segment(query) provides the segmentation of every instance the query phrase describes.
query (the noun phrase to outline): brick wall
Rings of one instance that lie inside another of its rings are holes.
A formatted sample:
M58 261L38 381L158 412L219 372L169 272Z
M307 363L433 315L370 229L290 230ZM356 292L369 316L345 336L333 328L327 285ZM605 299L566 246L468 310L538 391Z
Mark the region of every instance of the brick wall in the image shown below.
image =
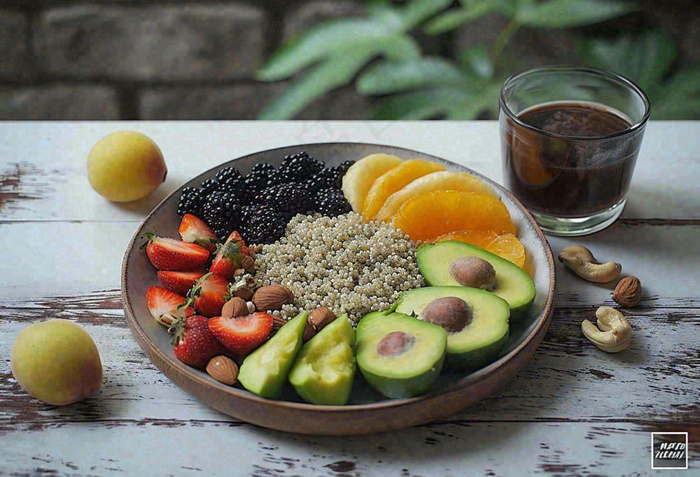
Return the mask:
M122 1L0 0L0 119L254 119L273 96L284 90L288 83L265 84L253 81L254 72L283 41L328 18L362 13L364 8L359 0L328 0L170 1L140 0ZM654 18L674 36L681 50L679 61L697 61L700 30L698 15L683 14L685 9L697 12L694 0L673 0L674 8L661 8L647 1L644 8L654 9ZM575 61L569 32L521 30L515 43L519 56L531 64ZM335 92L305 110L299 117L307 119L356 119L368 116L369 100L356 94L352 86ZM420 36L424 51L454 56L460 48L474 43L493 41L491 33L501 28L503 18L492 16L443 38Z

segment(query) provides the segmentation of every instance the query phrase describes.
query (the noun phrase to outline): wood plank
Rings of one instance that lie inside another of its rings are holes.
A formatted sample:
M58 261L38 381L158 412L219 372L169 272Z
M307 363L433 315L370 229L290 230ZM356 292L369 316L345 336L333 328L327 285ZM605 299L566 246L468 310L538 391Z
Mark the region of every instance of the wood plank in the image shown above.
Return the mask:
M256 151L294 144L333 141L355 141L394 145L424 151L470 167L501 182L500 148L497 121L419 123L415 122L348 122L330 121L268 122L242 121L238 122L104 122L96 123L56 122L4 123L0 131L0 209L0 220L124 220L138 222L167 194L192 177L227 160ZM687 143L700 133L698 122L688 121L664 121L649 124L623 217L634 219L700 219L700 200L695 186L700 180L700 166L695 147ZM168 180L154 195L138 203L117 205L102 199L90 188L85 175L85 160L92 145L104 135L120 129L135 129L150 135L162 148L169 167Z
M618 355L605 354L590 344L580 333L580 322L594 313L586 307L557 309L549 331L530 364L512 381L494 395L454 417L449 421L523 421L598 420L609 421L630 420L666 423L692 423L700 429L700 344L695 338L700 328L700 308L684 310L682 318L667 315L663 308L645 308L645 314L629 318L634 328L633 340L629 349ZM155 368L141 351L125 326L120 311L115 309L116 297L105 292L85 306L79 304L90 297L59 301L56 316L78 322L92 335L100 350L105 371L105 379L99 396L73 406L60 408L44 405L23 393L11 374L8 361L0 362L0 431L8 425L24 423L29 427L86 420L133 420L178 418L184 420L231 421L227 417L199 403L172 384ZM0 340L0 353L8 357L15 337L29 323L46 319L46 310L16 305L0 309L6 321ZM73 308L65 303L78 304Z
M5 241L3 251L17 260L0 260L0 276L13 278L0 283L0 301L6 304L17 299L26 300L34 298L78 294L84 295L96 291L120 288L120 271L123 254L138 225L131 223L56 222L19 223L0 223L0 235L13 238ZM578 243L588 246L600 261L619 261L623 267L623 274L636 275L641 281L645 292L641 303L649 303L660 300L674 308L693 305L698 296L697 283L700 283L700 270L692 257L700 257L700 243L697 239L700 226L634 226L617 224L592 236L568 239L557 237L548 237L555 256L567 245ZM588 305L612 304L611 295L613 285L588 283L573 274L562 263L557 262L556 306L567 304ZM27 251L28 244L32 244L31 253ZM649 255L648 250L653 250L653 256ZM60 242L60 247L51 245Z
M170 421L137 421L133 422L99 423L89 422L25 431L22 439L14 441L11 450L1 450L0 472L18 476L59 473L75 476L96 475L234 475L247 475L259 477L280 475L353 477L383 475L441 477L472 475L503 476L545 474L555 476L609 475L622 476L650 475L650 436L647 428L631 423L604 424L598 423L458 423L437 424L367 437L342 438L294 436L233 423ZM699 457L691 452L690 469L698 469Z

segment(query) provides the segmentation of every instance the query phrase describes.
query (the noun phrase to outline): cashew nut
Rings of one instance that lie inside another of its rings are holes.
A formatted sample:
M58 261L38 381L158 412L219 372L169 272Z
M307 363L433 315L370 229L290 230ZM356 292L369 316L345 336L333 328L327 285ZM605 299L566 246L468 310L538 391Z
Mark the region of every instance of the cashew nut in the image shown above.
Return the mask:
M598 283L606 283L614 280L620 275L622 267L619 263L613 262L608 262L600 265L595 259L591 252L586 247L575 245L564 248L557 258L575 273L586 280Z
M611 353L616 353L622 351L628 347L631 339L631 326L622 313L610 307L602 306L596 310L597 323L597 327L590 321L586 319L582 323L582 332L594 345L603 351Z

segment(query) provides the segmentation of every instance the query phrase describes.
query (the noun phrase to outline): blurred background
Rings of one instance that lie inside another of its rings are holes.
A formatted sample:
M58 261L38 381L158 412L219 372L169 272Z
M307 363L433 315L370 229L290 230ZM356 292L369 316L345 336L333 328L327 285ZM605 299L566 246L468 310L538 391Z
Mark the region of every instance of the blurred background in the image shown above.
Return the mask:
M218 2L205 0L143 1L0 0L0 119L413 119L495 119L498 91L505 78L526 68L549 64L578 64L605 68L625 75L641 84L652 100L653 119L700 119L700 2L696 0L459 0L309 0L287 1L275 0Z

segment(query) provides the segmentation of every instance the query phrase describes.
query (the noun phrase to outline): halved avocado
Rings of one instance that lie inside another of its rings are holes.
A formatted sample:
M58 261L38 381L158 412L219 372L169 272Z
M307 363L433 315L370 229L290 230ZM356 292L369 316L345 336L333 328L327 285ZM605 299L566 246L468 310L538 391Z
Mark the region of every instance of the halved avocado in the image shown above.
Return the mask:
M485 250L467 243L456 241L444 241L436 244L425 244L418 247L417 252L417 260L421 273L429 285L436 286L461 286L450 274L450 266L455 259L462 257L476 257L486 260L491 263L496 273L496 285L492 293L508 302L511 310L511 319L516 320L520 318L533 302L535 295L535 287L534 283L527 273L513 263Z
M385 396L391 398L407 398L425 393L439 376L444 361L447 338L445 330L440 327L401 313L383 312L375 312L367 315L360 320L356 331L357 335L356 352L357 364L362 374L370 385Z
M296 357L302 346L302 337L306 324L308 313L302 312L279 329L275 335L245 358L239 370L238 380L247 390L264 397L273 399L279 397L286 381L290 369L294 362Z
M346 404L352 388L356 367L356 363L353 351L353 346L355 342L355 332L346 315L342 315L327 325L302 347L289 374L289 380L297 392L305 401L316 404L329 405L342 405Z
M509 334L509 323L510 309L507 302L491 293L480 289L460 286L448 287L427 287L414 289L403 293L397 302L396 307L397 312L421 317L424 309L429 304L438 299L449 297L455 297L464 300L472 311L471 320L461 331L447 333L447 364L452 368L473 370L484 366L494 361L507 341Z

